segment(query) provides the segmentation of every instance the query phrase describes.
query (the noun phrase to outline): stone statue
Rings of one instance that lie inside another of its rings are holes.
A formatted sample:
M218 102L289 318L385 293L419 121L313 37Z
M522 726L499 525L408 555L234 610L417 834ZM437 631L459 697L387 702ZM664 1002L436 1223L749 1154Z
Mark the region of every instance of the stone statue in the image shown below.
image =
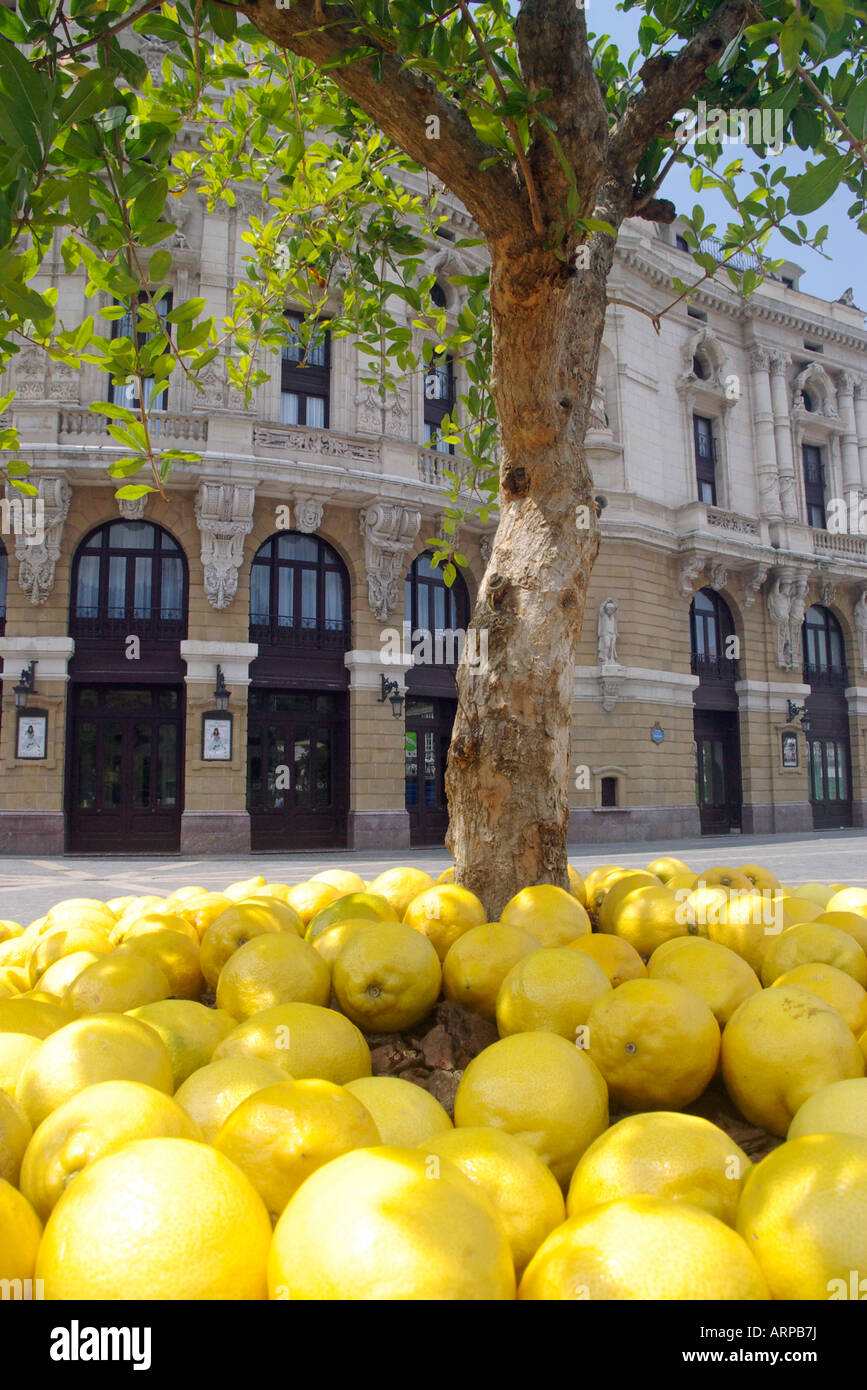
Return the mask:
M867 672L867 588L861 594L854 606L854 619L856 630L862 671Z
M775 637L777 665L784 669L789 669L792 664L789 621L790 617L791 602L788 592L783 586L783 578L777 574L767 595L767 607Z
M617 615L620 607L614 599L608 598L601 603L599 610L597 625L598 647L598 660L600 664L613 664L618 662L616 651L617 629Z

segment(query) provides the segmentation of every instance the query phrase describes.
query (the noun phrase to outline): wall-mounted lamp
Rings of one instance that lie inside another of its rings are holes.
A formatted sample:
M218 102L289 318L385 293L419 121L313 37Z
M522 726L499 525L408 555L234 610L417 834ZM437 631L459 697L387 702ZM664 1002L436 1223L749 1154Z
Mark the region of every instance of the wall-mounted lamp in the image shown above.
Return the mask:
M228 710L230 695L230 691L227 689L221 666L217 664L216 686L214 692L214 696L215 708L222 713Z
M810 728L810 716L805 705L800 705L790 699L787 702L787 723L791 724L801 715L801 727L806 734Z
M381 694L377 702L383 703L390 698L394 718L399 718L402 713L404 697L400 692L398 682L394 680L388 680L383 673L381 679Z
M14 700L16 708L22 709L26 707L29 695L35 693L35 661L31 661L26 669L22 669L20 680L13 688Z

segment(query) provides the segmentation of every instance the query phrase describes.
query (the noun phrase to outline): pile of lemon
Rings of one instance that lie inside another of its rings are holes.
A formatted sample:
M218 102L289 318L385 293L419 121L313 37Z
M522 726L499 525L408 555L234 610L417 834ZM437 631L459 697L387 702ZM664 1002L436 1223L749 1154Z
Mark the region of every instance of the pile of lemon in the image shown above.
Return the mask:
M336 868L294 887L255 877L217 893L189 885L164 898L66 899L29 926L0 920L0 1279L49 1299L822 1299L851 1297L867 1267L867 889L812 883L790 888L756 865L694 873L679 860L659 859L638 872L612 864L569 874L570 891L544 884L521 890L490 923L480 899L445 875L395 867L371 882ZM372 1075L369 1038L414 1029L443 997L495 1023L499 1034L462 1072L452 1118L430 1092L404 1079ZM722 1129L687 1110L717 1078L747 1121L784 1141L757 1164ZM610 1125L610 1104L627 1115Z

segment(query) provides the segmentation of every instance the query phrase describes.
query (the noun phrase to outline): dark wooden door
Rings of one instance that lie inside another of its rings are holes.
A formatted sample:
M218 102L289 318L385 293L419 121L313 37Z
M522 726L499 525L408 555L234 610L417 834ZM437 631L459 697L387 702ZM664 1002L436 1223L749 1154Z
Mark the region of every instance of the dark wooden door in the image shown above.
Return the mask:
M248 711L248 781L247 804L251 820L251 843L254 850L291 850L346 847L348 798L348 737L347 698L343 693L250 688Z
M406 808L409 814L411 845L416 846L442 846L448 825L448 813L444 782L447 759L456 709L456 701L442 698L408 698L406 707L405 750Z
M184 686L82 685L72 686L70 705L70 757L67 770L67 849L81 852L173 852L179 850L183 791Z
M696 764L696 799L700 810L701 834L721 834L742 827L742 791L738 717L735 711L696 709L694 713L694 741Z

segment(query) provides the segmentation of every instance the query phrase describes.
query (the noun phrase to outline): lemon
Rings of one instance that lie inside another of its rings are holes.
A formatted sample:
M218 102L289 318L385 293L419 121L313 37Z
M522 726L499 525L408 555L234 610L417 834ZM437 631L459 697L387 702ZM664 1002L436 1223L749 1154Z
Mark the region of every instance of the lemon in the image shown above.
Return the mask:
M161 969L168 981L170 998L198 1001L204 987L204 982L201 969L199 944L188 936L171 930L149 932L140 936L128 937L122 946L115 949L114 958L123 958L128 954L145 957Z
M363 892L365 888L365 881L357 874L351 871L336 869L330 869L314 875L309 881L315 883L321 882L335 886L342 895L353 892Z
M33 1279L42 1231L42 1225L26 1198L6 1180L0 1179L0 1280L28 1280Z
M149 1138L130 1143L85 1168L59 1200L47 1223L37 1259L37 1277L43 1278L46 1299L107 1299L214 1300L256 1300L266 1297L265 1272L272 1227L261 1198L238 1167L208 1145L181 1138Z
M616 878L599 903L596 913L596 929L602 932L615 932L614 922L616 910L626 897L637 889L650 887L658 889L661 885L659 880L654 874L640 870L633 870Z
M267 880L261 875L257 875L245 880L232 883L222 890L222 894L235 902L264 887Z
M626 941L619 937L608 934L594 933L580 937L569 943L567 949L578 951L585 953L597 962L606 973L612 988L616 988L626 980L646 977L647 967L638 952Z
M366 1076L347 1083L347 1088L359 1102L365 1106L375 1121L383 1144L412 1147L423 1144L433 1136L453 1127L448 1113L433 1095L415 1083L394 1077L382 1076Z
M688 936L684 938L665 942L656 949L648 963L648 973L651 979L667 979L691 991L705 1001L722 1029L742 1000L762 989L759 979L743 958L733 950L705 938Z
M105 1081L85 1088L56 1109L41 1122L30 1140L21 1169L21 1190L44 1223L70 1183L78 1178L84 1169L105 1155L134 1140L169 1137L202 1141L201 1132L188 1113L169 1096L153 1087L130 1081Z
M837 928L817 923L796 923L770 942L762 967L762 981L768 987L781 975L802 964L822 963L834 966L850 975L862 987L867 986L867 955L850 934Z
M697 886L699 876L697 873L689 872L684 873L680 872L674 874L667 879L664 886L668 887L670 891L693 892Z
M817 963L808 963L794 968L777 977L772 987L791 985L805 989L816 995L837 1010L843 1017L857 1038L867 1027L867 992L849 975L833 966Z
M585 906L590 910L591 906L595 911L595 895L598 885L610 874L614 872L630 872L619 865L607 864L606 865L596 866L584 875L586 898Z
M481 901L467 889L454 885L433 886L416 896L406 910L403 920L409 926L428 937L442 963L450 947L467 931L486 922L486 913ZM582 909L567 893L563 895L581 911Z
M782 905L789 923L809 923L814 921L824 914L825 908L813 901L784 893L782 897Z
M224 1010L207 1008L196 1001L169 999L147 1004L129 1011L129 1016L140 1020L156 1031L165 1045L171 1061L174 1087L178 1087L195 1071L210 1062L215 1046L236 1026L236 1019Z
M207 1143L213 1143L223 1123L240 1103L255 1092L290 1079L285 1069L256 1057L231 1057L210 1062L194 1071L179 1087L174 1098L177 1104L186 1111L197 1125Z
M213 1146L240 1167L260 1194L273 1220L278 1218L295 1192L314 1171L352 1149L376 1146L382 1142L376 1125L365 1105L345 1088L322 1080L289 1081L259 1090L242 1101L222 1124Z
M582 906L586 907L587 898L585 885L581 874L571 864L567 864L567 871L569 886L568 891Z
M370 891L386 898L401 920L414 898L434 886L434 879L426 872L413 868L391 868L380 875L371 883Z
M20 967L0 967L0 1000L16 997L28 990L29 982L25 968Z
M854 912L867 917L867 888L861 887L848 887L836 891L824 906L826 911L836 912L841 911Z
M286 932L297 937L299 933L286 925L268 905L247 902L235 904L213 920L202 935L200 951L200 964L205 981L211 988L215 988L221 971L234 952L253 938L268 933Z
M282 1067L295 1079L314 1078L325 1079L341 1085L371 1072L370 1051L360 1031L348 1018L334 1010L301 1002L294 1002L267 1009L240 1024L215 1048L214 1059L233 1057L259 1057Z
M116 926L114 934L117 941L129 942L145 936L166 931L172 931L188 937L191 942L198 946L200 938L196 927L182 912L150 911L140 915L122 919Z
M333 966L343 947L352 935L361 927L371 925L371 918L356 918L334 922L309 941L310 943L328 965Z
M579 1161L572 1178L567 1199L567 1211L570 1218L597 1204L639 1196L649 1196L689 1203L733 1227L743 1182L752 1165L749 1158L722 1129L703 1118L676 1112L660 1111L628 1116L612 1126L589 1147Z
M236 900L235 907L242 911L250 906L267 910L277 923L280 930L303 937L305 928L303 920L293 907L281 897L265 893L263 890Z
M31 986L35 984L50 965L71 954L86 951L96 955L107 955L112 949L112 942L107 932L103 928L82 923L77 923L67 927L57 927L37 940L28 957L28 975Z
M53 906L44 920L44 925L50 928L59 923L66 924L76 921L110 928L116 920L114 912L102 901L95 899L65 899Z
M167 910L172 910L176 904L182 903L192 898L197 898L207 891L202 885L186 885L172 891L165 901Z
M325 1006L329 1001L331 989L331 970L320 954L309 944L294 934L280 933L257 936L234 952L221 971L217 982L216 995L217 1007L226 1011L239 1021L280 1004L298 1001Z
M525 956L505 976L497 996L496 1019L500 1036L535 1031L550 1031L574 1042L594 1003L611 992L611 984L603 968L588 955L562 947L550 949L542 948Z
M613 932L631 945L643 957L647 957L662 943L673 938L686 936L688 931L676 894L662 885L635 888L614 902L610 916ZM609 901L606 897L603 909Z
M654 860L646 866L646 871L653 875L664 884L668 883L670 879L676 875L688 875L692 872L686 863L674 857L664 856Z
M435 949L428 938L404 923L370 923L353 934L338 956L333 969L334 992L342 1010L354 1023L370 1032L402 1031L425 1018L438 998L441 982L440 962Z
M0 921L0 943L1 943L11 938L20 936L24 930L21 924L11 920L4 919Z
M41 1039L21 1033L0 1034L0 1092L15 1096L20 1075L25 1065L41 1046Z
M447 999L468 1009L493 1022L496 1016L496 1000L500 985L512 966L531 952L541 949L539 941L524 929L501 923L487 923L472 928L461 936L448 950L442 965L443 993Z
M286 896L286 902L297 912L305 926L309 923L314 916L326 906L342 895L337 887L329 883L308 881L291 887Z
M24 999L0 1000L0 1034L17 1032L29 1034L42 1040L72 1020L73 1015L70 1010L62 1006Z
M383 896L365 891L344 894L323 908L310 919L305 932L306 939L312 943L324 931L338 922L346 920L397 921L399 916L391 905Z
M777 1148L755 1167L745 1183L736 1225L760 1265L774 1299L820 1300L862 1298L867 1290L864 1272L867 1268L867 1138L833 1133L799 1137Z
M19 1174L22 1158L32 1135L32 1127L22 1107L6 1091L0 1090L0 1177L14 1186L18 1185Z
M503 909L501 919L504 924L519 927L537 938L541 946L550 947L565 946L571 941L590 932L591 926L587 911L572 895L553 885L543 884L525 888L513 897Z
M598 871L592 872L585 881L585 887L587 894L587 901L586 905L588 913L595 919L599 909L606 895L622 878L630 876L636 872L635 869L611 866L602 873Z
M435 881L436 885L449 884L454 884L455 869L453 864L447 868L439 875Z
M111 899L107 901L106 906L119 917L123 914L126 909L136 901L135 895L129 895Z
M88 1014L121 1013L144 1004L167 998L171 992L169 981L164 971L150 958L130 949L127 953L116 951L88 966L69 984L63 994L62 1003L77 1016Z
M676 891L678 906L677 920L685 923L689 934L707 937L709 923L718 923L730 897L726 890L719 886L710 886L700 883L690 889L680 889Z
M518 1277L549 1233L565 1220L564 1199L559 1185L550 1170L525 1142L504 1131L487 1127L449 1129L435 1135L423 1144L422 1149L426 1156L436 1155L449 1160L484 1191L505 1226Z
M760 973L770 943L778 932L788 926L790 919L783 909L783 900L771 890L762 894L755 892L730 894L726 902L721 905L719 913L708 915L706 935L713 942L737 953L756 974Z
M187 900L180 905L176 914L182 917L195 928L200 942L209 925L233 905L231 900L223 894L213 893L204 893L197 897Z
M737 871L748 879L751 885L760 890L772 889L778 889L782 886L776 876L770 870L758 865L749 864L740 866Z
M700 871L700 880L708 886L720 886L727 890L751 891L754 886L750 879L740 870L726 866L715 866L709 869Z
M856 1135L867 1140L867 1078L852 1078L829 1084L810 1096L798 1110L792 1120L787 1133L787 1139L791 1140L813 1134L826 1133L838 1133Z
M592 1007L586 1023L586 1043L589 1057L595 1062L606 1081L612 1098L623 1106L636 1109L653 1108L673 1109L688 1105L702 1094L715 1072L720 1050L720 1029L708 1005L697 995L670 980L648 978L628 981Z
M120 1014L91 1014L68 1024L46 1039L25 1065L19 1077L16 1094L34 1128L53 1111L84 1088L100 1081L115 1080L139 1081L171 1095L173 1089L172 1072L168 1053L160 1037L143 1022Z
M817 924L834 926L852 936L861 948L867 955L867 918L857 913L851 912L829 912L825 911L821 917L817 919Z
M583 1211L553 1231L534 1256L524 1274L517 1294L520 1300L586 1300L720 1301L767 1300L770 1294L762 1272L746 1241L722 1221L690 1204L661 1198L642 1196L609 1202Z
M795 888L791 889L789 895L807 900L825 908L830 899L834 894L834 890L828 885L815 882L810 882Z
M268 1263L268 1281L271 1297L319 1301L366 1300L512 1300L515 1292L514 1267L505 1227L481 1189L446 1159L438 1159L439 1176L433 1180L427 1158L418 1150L385 1146L351 1151L313 1173L290 1201L276 1227Z
M490 1126L512 1134L528 1143L550 1168L558 1182L565 1187L581 1154L608 1125L608 1092L601 1074L587 1054L554 1033L531 1032L511 1035L491 1045L471 1061L464 1072L455 1099L455 1124L459 1127Z
M95 963L103 957L90 952L82 951L63 957L56 961L40 976L38 992L49 995L55 1001L59 1003L66 989L87 966Z
M790 985L753 994L740 1005L725 1027L722 1044L722 1073L729 1095L747 1120L784 1137L796 1111L813 1093L833 1081L864 1076L864 1060L858 1044L842 1016L812 993Z
M275 898L284 903L288 906L288 900L287 896L290 891L290 886L284 883L274 883L268 882L261 888L256 890L254 896L259 897L265 896ZM320 876L316 876L313 881L319 881ZM350 875L351 878L355 878L355 875Z

